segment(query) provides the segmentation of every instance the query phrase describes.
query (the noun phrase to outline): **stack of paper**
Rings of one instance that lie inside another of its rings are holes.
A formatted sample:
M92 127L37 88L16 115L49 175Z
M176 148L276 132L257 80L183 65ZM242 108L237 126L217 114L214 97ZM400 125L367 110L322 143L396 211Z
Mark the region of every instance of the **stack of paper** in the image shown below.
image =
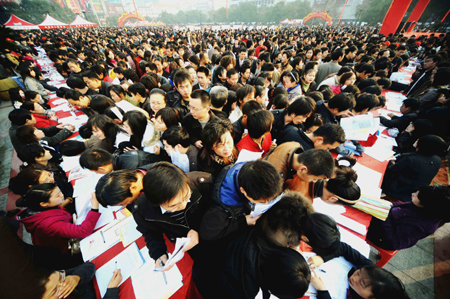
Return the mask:
M136 244L135 244L123 250L123 251L97 270L95 275L101 296L103 298L107 290L107 287L112 276L114 271L117 269L121 270L122 279L121 284L135 273L144 263L144 259Z
M284 193L282 193L282 194L273 200L266 204L256 204L252 212L251 213L252 217L256 217L266 212L267 211L274 205L279 201L281 200L281 199L284 195Z
M96 231L96 232L80 241L80 246L82 255L84 261L89 261L100 255L117 243L120 242L120 236L116 234L115 230L110 228L116 223L113 223L100 230Z
M374 197L363 195L358 203L353 206L355 208L371 215L381 220L385 221L389 214L390 210L392 206L392 203L388 201Z
M181 288L183 284L182 279L182 275L176 265L168 271L161 273L154 272L155 261L149 257L148 250L145 246L141 251L142 256L144 257L145 263L142 267L135 272L131 277L134 293L137 299L157 299L168 298L174 294L177 290Z
M239 154L238 159L236 162L236 164L241 162L245 162L257 160L261 158L263 152L254 152L244 149L242 149Z
M176 240L175 247L174 251L173 251L165 265L154 270L155 272L159 272L166 269L170 266L176 263L181 260L184 256L184 252L183 249L187 247L190 242L190 238L177 238Z
M353 169L357 172L358 178L356 182L356 183L360 188L362 193L366 195L365 190L369 190L369 192L373 190L373 188L378 187L379 187L381 181L382 175L381 173L371 169L359 163L356 163L353 167Z
M344 129L347 140L355 140L366 141L370 134L374 134L378 130L379 122L379 118L374 118L372 114L366 114L364 115L358 115L353 117L349 117L341 118L340 125Z
M65 156L63 159L63 161L60 165L65 172L67 172L75 168L80 166L79 161L80 157L78 156L69 157Z
M394 138L388 137L389 136L380 135L380 139L379 137L376 142L372 147L366 148L365 153L370 156L381 162L394 159L395 152L392 150L393 146L394 146L398 145Z

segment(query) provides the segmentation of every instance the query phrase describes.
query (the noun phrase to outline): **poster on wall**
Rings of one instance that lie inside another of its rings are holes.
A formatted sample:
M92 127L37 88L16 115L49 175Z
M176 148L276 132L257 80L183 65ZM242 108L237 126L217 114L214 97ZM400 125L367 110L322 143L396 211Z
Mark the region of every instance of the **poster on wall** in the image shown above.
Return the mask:
M66 3L69 8L76 14L77 14L81 13L80 6L79 6L77 1L75 0L66 0Z
M90 0L78 0L80 4L81 10L84 12L92 12L92 6L90 2Z

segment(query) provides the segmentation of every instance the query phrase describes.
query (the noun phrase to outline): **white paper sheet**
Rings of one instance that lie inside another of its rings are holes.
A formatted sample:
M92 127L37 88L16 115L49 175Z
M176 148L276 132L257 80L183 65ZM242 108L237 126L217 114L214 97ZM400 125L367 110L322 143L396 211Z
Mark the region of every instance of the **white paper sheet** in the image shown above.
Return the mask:
M190 238L177 238L176 240L175 247L174 251L173 251L164 267L160 267L156 269L154 269L155 272L159 272L165 269L181 260L184 256L183 248L184 249L189 244L190 240Z
M345 207L341 205L335 204L329 204L325 202L320 198L314 198L313 201L313 207L316 212L328 215L335 214L341 214L346 212Z
M88 261L100 255L117 243L120 242L120 236L115 233L115 230L109 228L109 224L107 227L97 231L96 232L80 241L80 246L82 255L84 261Z
M332 299L347 299L347 290L349 287L348 278L347 276L353 265L347 261L343 257L339 257L331 260L324 264L319 268L326 272L316 271L322 279L329 292Z
M63 162L60 165L65 172L67 172L75 168L76 167L80 166L79 161L80 157L79 156L75 156L71 157L64 156L63 158Z
M66 103L67 104L62 104L51 109L51 110L56 112L59 111L65 111L67 112L71 110L70 106Z
M59 100L55 100L51 103L56 106L63 104L67 104L67 100L63 99L57 99ZM51 96L50 98L52 98ZM56 95L55 96L56 98Z
M353 169L357 172L358 176L356 183L361 189L362 191L366 188L372 190L374 186L375 187L379 187L381 181L382 175L381 173L371 169L359 163L356 163L353 167Z
M239 154L238 159L236 162L237 163L243 162L254 161L260 159L262 155L262 152L252 152L248 150L244 149L242 149Z
M370 247L367 243L367 242L357 236L346 230L341 227L338 227L341 235L341 242L344 242L351 246L351 247L359 252L364 256L369 259L370 251Z
M141 254L144 258L145 264L134 273L131 278L136 299L155 299L168 298L176 292L183 284L182 279L182 275L176 265L168 271L161 273L154 272L155 261L149 257L147 246L140 250ZM165 274L166 281L164 278Z
M362 235L366 235L367 233L367 227L364 225L354 220L344 216L335 214L336 215L330 215L337 223Z
M283 193L270 202L266 204L256 204L254 209L251 213L252 217L256 217L266 212L267 211L274 205L279 201L281 200L281 199L284 195L284 193Z
M123 278L121 284L134 274L144 263L144 259L141 254L136 244L134 243L123 251L97 270L95 275L101 296L104 297L105 293L106 293L108 284L113 274L116 269L120 269Z

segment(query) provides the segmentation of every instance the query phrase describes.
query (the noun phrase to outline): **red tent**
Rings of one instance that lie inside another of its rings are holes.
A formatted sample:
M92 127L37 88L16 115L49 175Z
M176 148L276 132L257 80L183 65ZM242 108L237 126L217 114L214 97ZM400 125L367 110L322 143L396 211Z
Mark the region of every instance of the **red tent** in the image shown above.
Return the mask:
M16 30L27 30L38 29L40 28L36 25L25 21L19 18L12 14L10 18L4 25L5 27L10 28Z
M40 29L49 29L62 28L66 28L70 27L70 25L63 23L55 19L49 15L48 14L42 23L38 25Z
M84 19L78 15L77 15L76 19L70 24L68 25L71 27L98 27L98 25L94 23L88 21Z

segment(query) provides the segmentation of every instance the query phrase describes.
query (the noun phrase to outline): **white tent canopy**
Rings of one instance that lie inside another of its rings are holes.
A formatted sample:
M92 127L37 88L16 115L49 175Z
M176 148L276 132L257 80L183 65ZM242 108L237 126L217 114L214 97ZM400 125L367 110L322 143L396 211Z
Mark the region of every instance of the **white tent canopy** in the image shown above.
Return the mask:
M94 23L88 21L84 19L78 15L77 15L76 19L71 23L68 25L71 27L97 27L98 25Z
M55 19L49 15L48 14L42 23L37 26L42 29L51 29L62 28L66 28L70 27L69 25L61 22Z

